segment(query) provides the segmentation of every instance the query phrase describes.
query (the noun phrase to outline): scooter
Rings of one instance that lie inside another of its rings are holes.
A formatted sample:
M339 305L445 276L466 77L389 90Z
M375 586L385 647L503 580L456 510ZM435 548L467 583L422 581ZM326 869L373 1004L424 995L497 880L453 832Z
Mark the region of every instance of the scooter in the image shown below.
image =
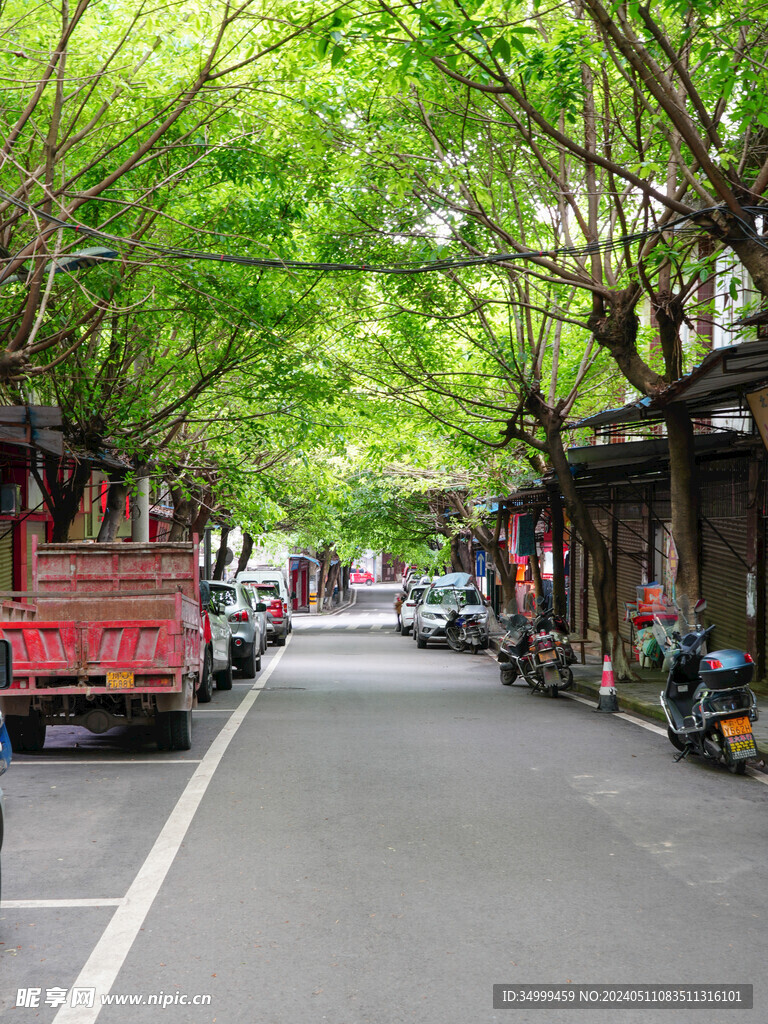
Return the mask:
M679 752L675 758L676 763L692 753L726 766L735 774L745 774L747 760L758 755L751 724L758 719L756 696L749 686L754 674L754 663L749 653L729 648L705 654L706 639L715 627L695 626L683 636L674 632L667 642L665 661L668 672L665 688L659 697L668 722L668 736L672 744Z
M509 620L508 631L501 643L498 658L501 667L500 672L502 685L512 685L518 676L522 676L532 691L544 692L554 697L573 684L573 675L570 666L577 660L568 640L567 626L562 618L553 614L549 605L540 598L537 604L537 615L531 624L524 615L513 615Z
M469 648L474 655L487 647L487 634L485 628L485 622L481 621L481 617L476 615L463 615L454 609L448 615L448 620L446 626L446 640L453 651L462 652Z

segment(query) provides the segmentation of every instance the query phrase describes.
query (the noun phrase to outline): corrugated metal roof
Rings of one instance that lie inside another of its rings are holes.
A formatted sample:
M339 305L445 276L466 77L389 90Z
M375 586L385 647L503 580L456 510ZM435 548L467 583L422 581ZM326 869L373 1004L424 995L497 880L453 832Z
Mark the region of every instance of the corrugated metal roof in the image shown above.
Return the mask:
M685 401L693 411L709 410L714 411L718 406L740 398L768 381L768 338L712 350L691 372L665 388L652 398L646 397L620 408L603 412L575 423L577 428L594 428L611 424L630 423L661 416L664 407L675 402Z

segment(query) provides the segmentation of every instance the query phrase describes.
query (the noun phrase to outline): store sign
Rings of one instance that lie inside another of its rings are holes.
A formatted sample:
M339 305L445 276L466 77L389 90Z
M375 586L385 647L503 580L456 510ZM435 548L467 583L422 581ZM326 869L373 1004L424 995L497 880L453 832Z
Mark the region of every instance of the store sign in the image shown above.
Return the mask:
M754 419L765 446L768 450L768 387L759 391L746 395Z

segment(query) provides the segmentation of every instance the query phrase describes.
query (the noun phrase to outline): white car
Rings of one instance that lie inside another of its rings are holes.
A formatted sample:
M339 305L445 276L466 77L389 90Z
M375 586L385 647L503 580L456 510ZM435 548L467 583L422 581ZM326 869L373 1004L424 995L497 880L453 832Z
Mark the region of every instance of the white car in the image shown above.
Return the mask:
M416 583L410 590L400 609L401 623L401 632L404 637L408 635L412 632L417 605L429 588L429 583Z
M416 608L413 628L417 646L424 649L430 639L445 638L445 628L448 621L448 615L456 609L461 614L475 614L485 625L486 633L488 628L488 608L485 600L476 588L469 583L469 575L465 573L452 573L438 579L431 585Z
M287 577L284 571L278 568L263 568L265 569L245 570L237 574L236 581L256 592L257 600L267 605L267 631L269 637L276 646L283 646L292 628L292 611L294 595L290 592Z

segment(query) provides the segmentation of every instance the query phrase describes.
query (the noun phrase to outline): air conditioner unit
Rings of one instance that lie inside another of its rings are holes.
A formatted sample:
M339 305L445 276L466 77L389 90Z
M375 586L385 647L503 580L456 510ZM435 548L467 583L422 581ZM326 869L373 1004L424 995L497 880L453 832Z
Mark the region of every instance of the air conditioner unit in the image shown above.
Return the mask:
M2 484L0 487L0 514L17 514L21 509L21 489L19 485L15 484Z

